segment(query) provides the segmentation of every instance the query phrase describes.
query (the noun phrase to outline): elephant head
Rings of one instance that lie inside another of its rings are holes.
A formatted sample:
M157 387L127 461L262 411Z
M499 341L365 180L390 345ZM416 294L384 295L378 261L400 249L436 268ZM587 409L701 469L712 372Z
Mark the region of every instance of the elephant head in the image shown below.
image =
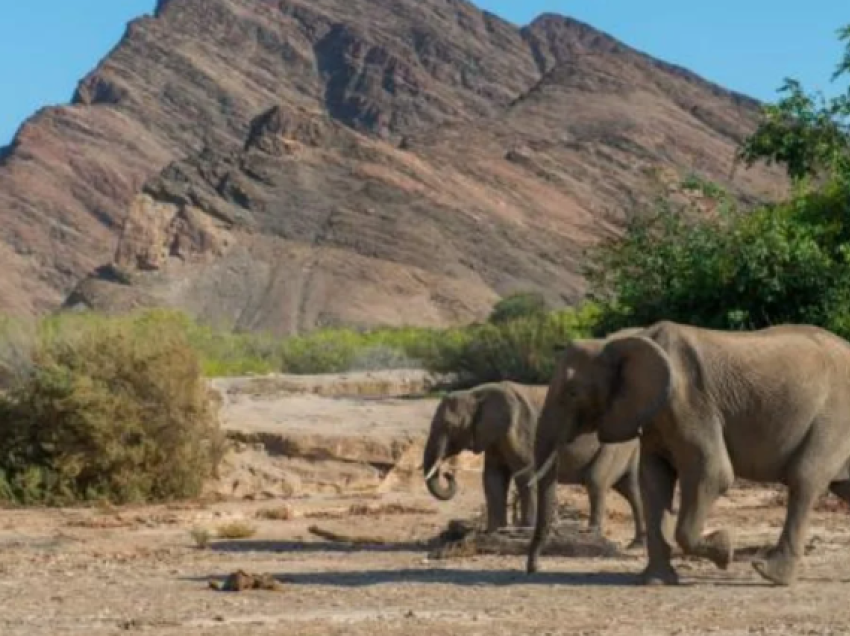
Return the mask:
M549 528L554 500L559 446L573 441L579 434L596 431L600 442L605 444L620 443L637 438L669 400L672 392L673 375L668 355L641 329L629 329L611 335L605 339L573 341L564 349L549 386L536 431L534 459L537 470L530 483L538 483L538 521L529 556L528 571L536 571L538 557Z
M510 418L509 413L504 413L504 400L499 399L500 388L485 386L470 390L452 392L442 399L433 416L429 436L424 450L423 467L427 488L433 496L442 500L450 500L456 493L455 479L450 473L445 475L447 482L446 487L440 484L440 466L446 460L466 450L479 454L502 435L506 434Z

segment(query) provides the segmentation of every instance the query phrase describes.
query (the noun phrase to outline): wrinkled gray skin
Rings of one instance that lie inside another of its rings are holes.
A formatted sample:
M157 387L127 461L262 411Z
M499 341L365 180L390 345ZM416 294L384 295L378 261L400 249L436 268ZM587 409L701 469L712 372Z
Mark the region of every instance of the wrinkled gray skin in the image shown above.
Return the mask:
M568 346L551 381L538 430L536 453L540 494L540 513L528 557L527 571L537 572L540 550L548 533L552 515L553 475L545 470L554 446L596 427L601 441L612 444L640 437L640 485L647 526L648 563L641 577L645 584L678 584L678 576L671 564L671 547L662 530L669 518L676 480L682 490L674 538L684 553L708 559L724 570L733 559L733 540L728 528L704 534L705 521L716 499L727 491L736 477L758 482L783 483L789 488L785 523L776 546L752 565L762 577L780 586L793 583L803 551L810 513L816 498L828 489L850 503L850 344L831 333L812 326L786 325L748 332L714 331L663 321L638 334L609 342L577 341Z
M487 530L492 531L508 525L507 498L512 474L519 494L521 512L520 525L528 527L535 525L537 505L534 487L528 484L534 473L533 467L534 433L547 391L547 386L532 386L509 382L484 384L467 391L456 391L443 398L434 415L424 453L423 467L429 492L440 500L452 499L456 491L454 479L449 473L447 486L440 485L439 464L465 450L478 454L484 452L483 484L487 509ZM564 484L584 484L589 493L591 508L590 527L602 532L607 490L613 488L628 500L635 520L635 536L633 545L642 545L644 541L644 526L638 483L638 441L610 446L601 446L595 434L578 436L573 444L562 448L557 481Z

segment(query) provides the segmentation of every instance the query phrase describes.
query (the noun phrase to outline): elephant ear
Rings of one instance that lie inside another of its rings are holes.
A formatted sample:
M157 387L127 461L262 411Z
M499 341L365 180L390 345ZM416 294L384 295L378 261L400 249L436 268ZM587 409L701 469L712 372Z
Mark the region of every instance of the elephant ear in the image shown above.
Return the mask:
M598 434L600 442L608 444L625 442L636 438L669 401L672 393L673 373L668 355L658 344L647 338L639 336L628 336L610 341L604 348L600 356L603 363L607 365L607 377L609 382L607 408L600 420Z
M472 422L472 449L474 453L480 453L507 436L513 419L512 397L505 390L489 390L478 393L478 404Z

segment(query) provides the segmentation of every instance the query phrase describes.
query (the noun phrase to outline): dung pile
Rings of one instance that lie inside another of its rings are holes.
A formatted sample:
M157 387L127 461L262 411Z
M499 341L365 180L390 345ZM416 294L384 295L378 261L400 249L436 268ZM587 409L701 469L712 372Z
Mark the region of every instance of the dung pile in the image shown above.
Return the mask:
M239 592L247 590L258 590L281 591L284 587L281 581L269 574L250 574L241 569L229 575L223 583L219 583L214 581L209 581L209 587L217 591L235 592Z

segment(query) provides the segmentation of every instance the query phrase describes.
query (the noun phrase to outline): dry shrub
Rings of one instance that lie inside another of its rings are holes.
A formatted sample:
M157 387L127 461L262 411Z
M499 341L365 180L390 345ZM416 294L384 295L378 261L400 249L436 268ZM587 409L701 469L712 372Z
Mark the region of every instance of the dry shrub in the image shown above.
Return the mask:
M245 521L239 520L235 520L219 526L216 531L216 536L225 539L237 539L248 538L254 535L257 531L257 527Z
M190 531L190 535L198 548L201 549L206 549L209 545L212 535L208 529L201 527L195 527Z
M436 508L414 506L397 503L379 504L359 504L351 504L348 508L339 508L314 511L305 513L304 517L308 519L321 519L330 520L343 519L354 516L412 515L425 514L437 514Z
M390 503L386 504L353 504L348 508L348 516L368 516L399 515L437 514L437 510L433 508L408 505L397 503Z
M63 330L43 330L32 354L32 370L0 398L0 498L13 502L59 504L83 500L119 503L171 500L199 496L204 480L213 473L224 450L224 438L197 356L178 325L144 316L125 319L98 319L64 323Z
M0 316L0 391L7 390L26 377L30 373L32 364L32 353L36 340L36 328L31 321L27 322Z
M265 508L257 511L256 517L260 519L276 521L286 521L294 519L297 516L292 506L284 505L274 508Z
M136 525L135 520L125 518L120 515L109 515L107 516L92 517L72 519L64 523L66 527L93 529L101 530L106 529L127 528Z

